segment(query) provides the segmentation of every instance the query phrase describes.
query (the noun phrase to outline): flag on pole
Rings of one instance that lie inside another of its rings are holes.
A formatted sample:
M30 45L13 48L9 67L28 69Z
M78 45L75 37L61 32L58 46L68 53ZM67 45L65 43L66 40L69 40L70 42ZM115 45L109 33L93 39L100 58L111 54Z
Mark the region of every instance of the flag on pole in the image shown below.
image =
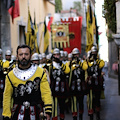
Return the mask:
M50 19L48 23L48 26L47 27L50 32L51 32L51 26L53 19L53 17L50 17Z
M52 42L51 39L51 26L53 21L53 17L49 17L49 21L47 26L50 38L49 36L49 50L50 52L52 48L51 43Z
M30 35L31 33L29 41L29 45L31 49L32 53L36 52L35 49L35 34L34 25L32 21L31 15L29 16L30 18L30 27L31 31ZM30 11L29 12L30 14ZM28 17L28 19L29 19L29 18Z
M12 22L14 22L14 18L21 16L20 15L19 4L19 0L12 0L13 1L9 3L8 1L7 4L9 4L8 7L8 11L12 18ZM9 9L9 7L10 7L10 8ZM10 0L10 1L11 1L11 0Z
M31 17L29 7L28 8L28 20L27 27L26 40L26 45L30 45L30 41L32 33L31 26Z
M46 25L46 18L44 21L44 48L43 52L45 53L48 48L49 44L49 39L50 37L49 32Z
M37 40L38 28L36 22L35 11L34 13L34 42L35 40L34 44L35 48L34 46L34 51L38 53L39 53L39 49Z
M52 24L51 28L52 34L51 33L52 41L52 48L56 48L55 47L63 49L64 48L69 47L70 49L71 45L70 47L69 36L69 27L68 23L66 24L67 23L63 24L65 23L61 24Z
M81 53L81 36L82 22L82 16L78 16L80 17L71 17L67 19L69 20L63 19L61 19L61 22L67 24L68 24L68 33L66 35L70 36L68 38L69 42L67 42L66 46L63 47L63 50L69 52L67 53L71 53L74 48L78 48ZM65 28L66 33L67 31L67 29Z
M93 46L94 40L94 21L93 23L94 19L93 21L93 15L90 3L90 1L87 8L87 29L86 33L87 39L86 48L86 52L88 52L91 48Z
M30 46L32 53L36 53L35 52L39 53L39 50L37 40L37 36L38 30L35 18L35 13L34 16L34 22L33 24L32 19L30 13L29 6L28 8L28 22L27 27L26 40L26 44Z
M99 36L97 23L96 17L95 15L95 20L96 32L96 43L98 47Z

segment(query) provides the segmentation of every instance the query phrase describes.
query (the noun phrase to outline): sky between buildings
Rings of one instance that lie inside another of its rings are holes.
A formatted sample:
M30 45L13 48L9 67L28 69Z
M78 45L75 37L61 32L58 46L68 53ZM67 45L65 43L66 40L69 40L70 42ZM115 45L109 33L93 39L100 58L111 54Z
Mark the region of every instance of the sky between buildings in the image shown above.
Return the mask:
M99 27L99 32L103 32L102 33L99 37L99 50L100 58L104 60L104 61L108 61L108 42L106 34L106 31L105 20L102 16L102 5L104 4L104 0L96 0L95 9L95 11L97 19L97 23Z
M97 19L97 24L99 27L99 32L103 32L102 33L99 37L99 50L100 58L104 60L104 61L108 61L108 43L106 35L106 31L105 20L102 16L102 5L104 4L104 0L95 0L96 2L95 7L95 11ZM80 0L62 0L63 6L63 10L69 10L72 6L73 8L73 2L76 1L82 1Z

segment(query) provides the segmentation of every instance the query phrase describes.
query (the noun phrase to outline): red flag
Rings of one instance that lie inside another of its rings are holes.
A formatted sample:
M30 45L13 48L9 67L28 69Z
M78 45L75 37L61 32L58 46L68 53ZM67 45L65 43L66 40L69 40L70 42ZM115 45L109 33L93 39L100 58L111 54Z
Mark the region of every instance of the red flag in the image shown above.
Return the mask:
M74 18L69 18L68 21L64 20L61 19L61 22L64 23L69 23L69 33L70 47L66 47L66 49L64 46L63 50L69 52L67 53L73 52L71 51L75 48L78 48L81 53L81 35L82 21L82 17L80 17L82 16L78 17L78 19L74 20Z
M14 22L14 18L18 17L19 16L20 16L19 4L19 0L15 0L14 3L14 4L8 11L12 18L12 22Z
M48 26L47 27L50 32L51 30L51 28L50 27L52 23L53 19L53 17L50 17L50 19L48 23Z

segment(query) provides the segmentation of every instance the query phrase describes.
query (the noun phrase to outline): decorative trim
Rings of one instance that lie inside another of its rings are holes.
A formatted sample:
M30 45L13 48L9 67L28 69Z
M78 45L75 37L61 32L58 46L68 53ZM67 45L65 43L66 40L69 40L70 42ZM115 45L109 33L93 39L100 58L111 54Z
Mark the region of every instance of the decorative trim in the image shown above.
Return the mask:
M13 70L14 75L19 79L25 81L33 76L37 69L37 65L31 65L31 67L30 68L26 70L22 70L20 69L16 66Z

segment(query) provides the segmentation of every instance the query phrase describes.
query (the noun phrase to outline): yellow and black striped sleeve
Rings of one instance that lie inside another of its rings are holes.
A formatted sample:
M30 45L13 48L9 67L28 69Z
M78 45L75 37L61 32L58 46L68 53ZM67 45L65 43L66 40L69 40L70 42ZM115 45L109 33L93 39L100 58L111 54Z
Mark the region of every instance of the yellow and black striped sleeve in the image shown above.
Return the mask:
M3 111L2 115L5 117L9 117L10 119L11 115L11 105L12 101L11 97L13 93L13 88L7 76L6 75L5 84L5 88L3 96Z
M64 64L61 65L63 66L61 66L63 71L67 74L71 71L70 70L68 63Z
M82 68L83 70L87 70L88 69L88 65L86 61L81 62L80 60L79 64Z
M97 60L97 63L100 69L104 67L105 63L103 60Z

